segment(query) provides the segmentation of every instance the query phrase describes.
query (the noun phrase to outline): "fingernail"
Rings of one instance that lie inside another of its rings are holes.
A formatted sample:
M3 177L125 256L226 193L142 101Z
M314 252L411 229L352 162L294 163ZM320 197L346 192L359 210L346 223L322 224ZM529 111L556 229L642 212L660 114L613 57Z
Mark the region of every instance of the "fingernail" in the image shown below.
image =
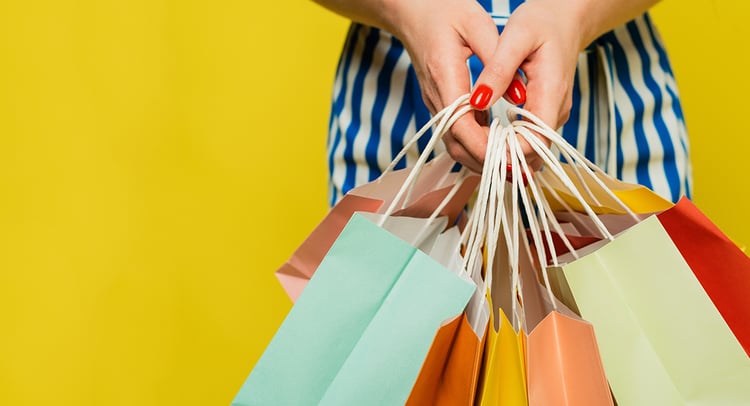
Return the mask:
M512 166L511 164L507 164L506 169L507 167L506 178L506 182L511 183L512 183L513 179L512 170ZM526 173L522 172L522 180L524 187L528 186L528 179Z
M526 100L526 90L525 86L521 80L517 79L513 79L507 90L505 94L507 100L513 104L518 105L524 104Z
M470 99L470 103L472 107L479 110L483 110L487 108L490 101L492 97L493 91L489 86L483 84L479 84L475 89Z

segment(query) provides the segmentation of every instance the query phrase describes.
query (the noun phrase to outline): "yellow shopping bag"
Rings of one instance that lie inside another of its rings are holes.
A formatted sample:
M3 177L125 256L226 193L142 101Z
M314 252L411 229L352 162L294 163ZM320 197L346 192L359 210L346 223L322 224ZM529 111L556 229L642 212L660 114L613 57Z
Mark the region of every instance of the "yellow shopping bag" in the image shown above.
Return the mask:
M626 212L619 203L605 191L610 191L632 211L639 214L660 212L674 206L671 202L663 198L651 190L641 185L624 182L608 175L599 169L593 175L607 188L602 188L591 175L580 170L576 172L569 164L561 163L562 167L573 183L583 196L586 201L597 214L622 214ZM535 174L535 178L545 186L545 194L553 210L566 210L560 200L561 199L571 208L576 211L583 212L583 207L577 198L572 195L568 188L564 186L557 176L551 176L543 171Z
M525 352L524 333L517 333L504 313L503 309L494 309L490 316L490 328L488 329L485 347L485 352L477 397L479 405L484 406L506 405L511 406L520 405L527 406L527 400L524 356ZM488 301L493 309L492 301L488 293ZM494 324L496 317L498 324Z

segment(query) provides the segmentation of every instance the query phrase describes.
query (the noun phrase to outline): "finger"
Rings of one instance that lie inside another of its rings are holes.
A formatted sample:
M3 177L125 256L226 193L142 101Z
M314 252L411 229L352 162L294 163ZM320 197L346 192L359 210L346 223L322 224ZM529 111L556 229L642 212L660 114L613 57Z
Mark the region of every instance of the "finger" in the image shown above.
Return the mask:
M461 25L460 34L466 45L471 51L475 55L482 61L490 60L497 47L499 36L497 27L492 19L477 1L469 14L469 18L463 20Z
M446 135L444 141L449 154L454 160L470 170L477 173L482 173L483 163L478 161L456 140Z
M483 11L483 18L487 19L487 24L474 24L472 28L463 33L462 38L468 48L464 49L467 53L459 57L455 55L450 58L442 59L435 64L428 65L427 70L429 79L440 101L432 100L433 104L444 106L454 102L457 98L467 93L470 88L470 74L465 60L470 56L469 52L486 54L492 51L494 43L498 36L496 27L490 18ZM487 144L487 135L481 124L489 122L489 115L486 111L480 114L466 114L455 122L444 139L444 143L448 152L455 160L474 172L481 173ZM458 63L447 63L447 61L457 61ZM485 28L476 28L480 26Z
M474 110L474 116L477 123L481 126L489 126L491 117L490 116L490 112L486 110Z
M571 93L573 78L570 78L549 66L542 66L540 70L534 67L533 74L535 76L529 78L527 89L527 97L525 108L539 118L552 129L557 129L567 121L572 104Z
M492 19L478 3L474 3L466 18L460 19L455 32L463 43L463 48L452 49L456 52L461 52L461 54L441 54L432 66L429 73L438 92L443 106L448 105L471 89L470 76L467 61L472 55L477 55L481 59L491 58L497 46L499 38L497 28Z
M451 128L450 132L445 136L444 140L447 151L455 160L477 173L481 173L487 146L487 138L486 129L480 126L471 114L467 114L460 118Z
M503 96L505 100L514 105L519 106L523 105L526 101L526 85L524 79L521 74L517 71L514 77Z
M555 79L551 72L538 72L544 78L554 78L550 80L534 79L530 79L528 87L528 98L524 107L552 129L557 129L566 121L570 108L570 93L563 79ZM527 141L521 138L521 145L524 153L530 161L536 161L534 166L538 169L541 165L536 153ZM550 140L538 134L535 134L548 148L551 144Z
M470 88L469 73L468 67L465 62L467 57L465 49L457 47L445 49L437 55L431 53L423 62L423 67L417 73L424 101L433 114L451 103L460 96L468 92Z
M484 160L486 152L488 131L486 128L479 125L472 115L467 114L462 117L451 127L451 133L454 139L459 142L470 156L469 160L477 162L481 164Z
M534 51L535 45L533 41L514 30L509 24L500 36L495 50L489 59L482 60L484 68L476 82L470 101L471 105L476 109L483 110L494 104L506 91L516 75L518 69L527 57ZM520 89L520 82L514 84L514 92Z

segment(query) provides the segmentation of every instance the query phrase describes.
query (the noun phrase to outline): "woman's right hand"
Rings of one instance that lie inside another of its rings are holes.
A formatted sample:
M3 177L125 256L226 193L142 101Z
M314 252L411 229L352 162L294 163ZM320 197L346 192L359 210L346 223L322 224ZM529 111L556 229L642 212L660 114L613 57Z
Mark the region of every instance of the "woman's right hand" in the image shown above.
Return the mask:
M466 60L474 54L484 61L490 60L497 49L499 36L497 28L491 17L476 0L315 0L320 4L357 22L384 29L401 40L412 61L420 86L424 102L433 115L455 101L459 97L471 91L470 74ZM468 113L456 121L444 138L447 151L458 162L476 172L481 173L487 144L488 128L487 111L475 111L474 115Z

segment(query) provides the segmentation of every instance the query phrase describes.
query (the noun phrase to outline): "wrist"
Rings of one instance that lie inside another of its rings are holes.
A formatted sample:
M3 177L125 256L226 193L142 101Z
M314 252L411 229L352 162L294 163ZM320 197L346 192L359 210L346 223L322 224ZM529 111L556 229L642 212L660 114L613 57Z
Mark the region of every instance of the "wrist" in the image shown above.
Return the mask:
M406 14L404 7L407 6L410 1L395 0L377 0L378 6L380 10L379 14L379 27L387 31L402 40L405 34L403 31L404 23L402 21Z
M578 28L579 41L577 45L580 51L586 48L595 40L610 29L607 25L599 9L600 5L597 0L575 0L569 2L572 14L572 19Z

